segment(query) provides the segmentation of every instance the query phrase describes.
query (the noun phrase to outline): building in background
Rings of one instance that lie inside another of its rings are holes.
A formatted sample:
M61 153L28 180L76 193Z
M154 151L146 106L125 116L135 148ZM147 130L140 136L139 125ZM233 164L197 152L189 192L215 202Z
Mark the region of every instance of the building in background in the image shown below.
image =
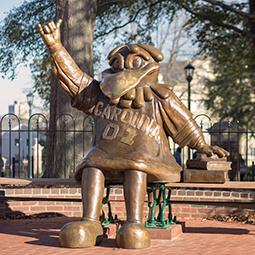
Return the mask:
M1 144L2 142L2 155L5 160L5 176L9 176L9 177L22 175L20 176L24 177L28 177L29 144L28 126L21 124L20 126L14 124L10 130L3 130ZM43 167L42 165L43 161L43 152L44 146L40 145L45 143L47 137L43 134L35 132L32 132L32 158L33 172L33 176L41 175ZM15 170L15 173L12 172Z
M5 161L5 176L13 177L14 176L29 177L28 171L29 153L29 106L27 102L22 100L16 100L13 105L9 105L9 113L4 116L5 117L0 117L1 142L1 146L0 150ZM38 119L37 114L33 114L36 115L31 119L32 123L32 129L33 131L31 136L32 156L31 160L33 168L33 172L32 176L41 176L43 169L43 151L45 147L47 137L45 133L37 130L37 125ZM38 116L45 113L39 112Z
M9 113L11 113L16 115L22 120L28 120L30 116L29 115L29 106L27 102L23 100L15 100L13 105L9 105Z

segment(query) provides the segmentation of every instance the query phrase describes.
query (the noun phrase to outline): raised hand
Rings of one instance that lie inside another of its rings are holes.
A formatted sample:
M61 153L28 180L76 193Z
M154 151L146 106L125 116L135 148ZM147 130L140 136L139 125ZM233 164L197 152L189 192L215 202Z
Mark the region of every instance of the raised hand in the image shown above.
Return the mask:
M54 50L60 46L61 46L60 35L60 26L62 22L61 18L60 20L58 20L56 24L52 21L48 23L42 27L41 24L38 24L38 30L44 42L50 53L52 53Z

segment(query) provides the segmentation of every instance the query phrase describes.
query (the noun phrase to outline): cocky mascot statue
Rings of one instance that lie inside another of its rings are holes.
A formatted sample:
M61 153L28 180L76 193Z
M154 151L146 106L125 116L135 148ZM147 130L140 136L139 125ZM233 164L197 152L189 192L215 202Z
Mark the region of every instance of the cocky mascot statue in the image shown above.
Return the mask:
M147 183L156 183L179 182L181 168L176 162L169 148L168 135L181 147L187 146L200 152L209 155L217 154L221 157L228 156L228 152L219 147L206 144L201 130L192 117L190 112L173 92L171 86L163 84L156 84L159 71L159 62L163 60L163 54L152 46L141 44L135 44L121 45L111 51L108 56L110 68L102 71L102 80L99 82L81 71L61 43L60 36L61 19L56 24L51 22L43 26L38 25L39 32L49 52L53 70L59 81L61 87L70 98L73 107L93 117L95 124L95 134L93 146L77 167L76 179L82 182L83 216L81 221L65 224L60 233L60 245L64 247L87 247L94 246L102 236L103 230L99 221L105 181L123 181L127 220L117 233L116 240L117 246L123 248L145 248L150 247L150 237L147 230L142 224L144 200L146 195Z

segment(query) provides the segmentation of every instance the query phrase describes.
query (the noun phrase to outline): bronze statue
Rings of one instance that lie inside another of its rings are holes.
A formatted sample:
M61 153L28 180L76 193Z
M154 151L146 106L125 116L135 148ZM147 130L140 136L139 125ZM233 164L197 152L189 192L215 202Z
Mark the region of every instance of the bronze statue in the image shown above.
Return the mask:
M127 248L146 248L150 246L150 236L142 224L143 208L146 192L147 183L155 183L180 182L181 166L177 164L169 148L168 135L181 147L187 146L207 155L217 154L221 157L228 155L226 151L216 146L209 146L205 141L201 130L193 119L192 115L184 105L173 92L171 86L157 83L157 79L159 71L159 62L163 60L163 54L153 47L145 44L137 44L121 45L110 52L108 56L110 68L102 71L102 78L100 82L82 72L62 45L60 39L60 31L61 19L56 24L51 22L43 26L38 25L39 32L49 51L53 71L58 78L60 85L70 98L74 107L93 117L95 124L95 137L93 146L77 167L76 178L81 181L83 201L83 217L81 221L67 224L62 229L60 235L60 245L64 247L89 247L95 245L103 233L99 219L105 181L123 181L127 216L127 220L117 233L116 242L118 247Z

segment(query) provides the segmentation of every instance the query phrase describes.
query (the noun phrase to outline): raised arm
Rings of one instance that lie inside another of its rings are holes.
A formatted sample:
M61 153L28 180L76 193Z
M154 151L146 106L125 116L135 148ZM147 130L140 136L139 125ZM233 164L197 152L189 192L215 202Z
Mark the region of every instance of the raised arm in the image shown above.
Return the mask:
M56 24L52 21L42 27L39 23L38 30L49 52L52 66L54 74L57 76L61 87L66 93L72 99L78 94L86 87L92 82L93 78L82 72L76 64L70 55L66 50L61 43L60 36L60 26L63 20L59 20Z

